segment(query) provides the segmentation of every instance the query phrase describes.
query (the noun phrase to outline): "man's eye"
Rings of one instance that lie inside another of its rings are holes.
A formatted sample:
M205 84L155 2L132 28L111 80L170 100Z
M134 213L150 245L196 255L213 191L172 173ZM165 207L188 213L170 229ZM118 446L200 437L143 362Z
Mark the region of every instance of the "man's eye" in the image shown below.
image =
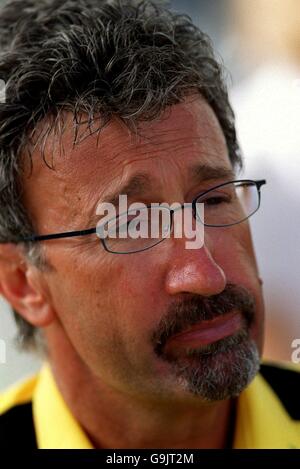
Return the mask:
M223 203L230 203L230 198L228 197L213 196L215 197L210 197L204 200L203 202L207 205L219 205Z

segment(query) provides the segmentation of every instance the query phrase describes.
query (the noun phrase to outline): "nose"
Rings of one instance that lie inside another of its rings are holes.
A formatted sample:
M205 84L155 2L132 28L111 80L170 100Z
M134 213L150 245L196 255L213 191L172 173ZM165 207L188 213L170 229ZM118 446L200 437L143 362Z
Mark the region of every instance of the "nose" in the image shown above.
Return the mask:
M168 294L173 295L180 293L191 293L206 296L210 296L222 292L226 285L226 277L224 272L214 259L207 245L205 243L201 249L189 250L179 246L173 247L176 251L171 263L165 279L165 288Z

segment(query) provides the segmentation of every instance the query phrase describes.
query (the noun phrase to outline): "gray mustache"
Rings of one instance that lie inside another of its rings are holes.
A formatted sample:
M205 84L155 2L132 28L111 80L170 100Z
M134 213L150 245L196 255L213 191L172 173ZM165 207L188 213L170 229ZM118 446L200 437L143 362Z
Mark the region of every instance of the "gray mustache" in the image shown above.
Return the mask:
M240 312L245 321L247 328L251 326L254 321L255 315L255 299L252 293L244 287L233 284L227 284L224 290L220 293L209 297L205 297L198 295L193 295L180 302L172 303L167 312L158 325L152 336L151 341L155 351L159 356L162 355L164 347L168 339L174 335L180 333L189 328L202 321L211 320L219 316L232 312L236 310Z

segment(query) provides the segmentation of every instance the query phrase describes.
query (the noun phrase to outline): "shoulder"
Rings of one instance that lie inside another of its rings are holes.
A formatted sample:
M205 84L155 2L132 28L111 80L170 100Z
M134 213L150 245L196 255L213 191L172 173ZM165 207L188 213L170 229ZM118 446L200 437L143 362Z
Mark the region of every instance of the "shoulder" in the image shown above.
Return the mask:
M36 385L37 377L33 377L15 385L0 395L0 448L11 449L17 446L23 448L27 449L36 447L36 443L32 411L32 395Z
M300 420L300 402L299 398L300 380L300 366L298 365L264 362L261 366L260 373L267 382L279 399L287 412L293 420Z

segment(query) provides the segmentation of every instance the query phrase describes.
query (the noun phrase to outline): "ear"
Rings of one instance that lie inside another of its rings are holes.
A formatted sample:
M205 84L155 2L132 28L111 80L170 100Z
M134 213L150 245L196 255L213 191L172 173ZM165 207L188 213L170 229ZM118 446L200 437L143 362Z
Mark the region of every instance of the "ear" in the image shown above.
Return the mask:
M21 249L18 245L8 243L6 244L0 244L0 292L16 311L27 321L36 327L43 327L47 326L54 320L55 316L54 311L51 305L51 298L43 277L43 273L36 267L29 263Z

